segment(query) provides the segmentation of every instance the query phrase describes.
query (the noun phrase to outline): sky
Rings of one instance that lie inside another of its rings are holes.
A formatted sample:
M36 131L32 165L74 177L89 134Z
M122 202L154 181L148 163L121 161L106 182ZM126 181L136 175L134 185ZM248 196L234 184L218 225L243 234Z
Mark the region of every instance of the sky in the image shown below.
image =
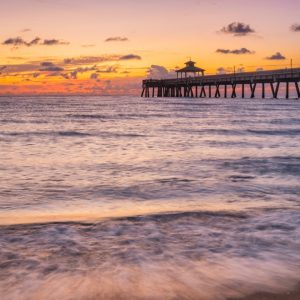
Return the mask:
M206 74L229 73L235 68L238 72L275 69L290 67L292 58L294 67L300 67L300 0L294 0L179 0L84 0L1 0L0 23L0 95L80 95L84 94L107 95L136 95L140 93L141 81L146 78L164 78L174 76L174 71L191 58L200 67L206 70Z

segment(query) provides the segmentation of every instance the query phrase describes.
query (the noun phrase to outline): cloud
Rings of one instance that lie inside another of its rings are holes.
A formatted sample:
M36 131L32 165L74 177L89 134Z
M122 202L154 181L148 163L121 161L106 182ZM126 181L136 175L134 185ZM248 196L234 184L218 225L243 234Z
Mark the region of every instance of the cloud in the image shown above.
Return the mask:
M141 60L141 56L132 54L128 54L130 55L125 55L120 57L119 60Z
M234 69L229 67L228 68L220 67L217 70L217 74L220 75L228 73L232 73L234 72ZM237 73L241 73L245 72L245 69L241 64L240 67L238 67L235 71Z
M3 70L6 69L6 66L0 66L0 75L1 75Z
M2 42L2 45L8 45L16 47L25 46L29 47L35 45L42 45L46 46L59 45L66 45L70 43L63 41L62 41L55 39L44 39L42 42L42 39L38 37L37 37L30 41L26 41L22 38L20 37L17 37L13 38L9 38Z
M165 67L157 65L151 65L151 66L148 71L149 77L154 78L162 78L166 77L169 73L167 69Z
M46 77L56 77L61 76L61 74L57 69L57 71L53 69L54 70L48 70L52 72L48 74L47 73Z
M148 76L148 78L156 79L171 78L176 76L175 72L174 70L170 70L170 71L163 66L157 65L151 65L151 67L147 70Z
M75 70L71 72L70 71L70 75L69 73L71 79L77 79L77 73L79 73Z
M10 56L6 58L9 58L7 59L18 60L23 60L26 58L19 56Z
M68 45L69 43L70 42L61 41L57 39L45 39L42 43L41 45L51 46L56 45Z
M19 64L7 65L5 71L5 72L10 74L14 73L31 72L35 72L39 66L39 65L32 63L26 63L22 64Z
M93 44L83 44L85 45L81 45L81 47L85 48L94 47L97 45Z
M103 69L99 69L98 68L97 73L116 73L118 68L118 66L108 66L107 68Z
M65 58L63 62L65 62L63 63L67 65L74 64L82 64L91 63L91 62L93 63L98 62L98 58L96 57L81 57L77 58Z
M49 67L56 66L51 62L42 62L41 65L43 67Z
M240 22L233 22L228 25L223 27L220 31L223 33L229 34L233 34L235 36L245 36L255 32L255 30L250 27L251 26Z
M57 72L65 70L64 69L64 68L56 66L51 66L53 67L47 67L39 70L42 71L46 71L55 72L53 71Z
M80 67L75 70L75 71L79 73L83 73L97 70L97 66L95 65L96 66L88 67L83 67L85 68Z
M10 38L6 39L3 43L2 41L2 45L6 45L19 46L26 45L26 43L21 37L17 37L15 38Z
M226 49L220 49L220 48L216 50L217 53L226 54L233 54L237 55L246 54L252 54L256 53L253 51L248 50L250 49L244 48L236 49L232 50Z
M68 79L72 78L70 79L76 79L78 78L78 74L92 71L97 71L97 66L95 65L91 67L80 67L73 70L68 74L61 74L64 78Z
M26 28L20 31L24 33L26 32L30 32L32 30L28 28Z
M39 71L52 72L59 72L64 70L64 68L54 65L52 62L42 62L41 65L42 66L44 67L39 70Z
M226 74L226 69L224 67L220 67L218 68L217 69L217 74L219 75Z
M131 60L139 60L142 58L138 55L130 54L126 55L112 55L92 56L84 56L73 58L68 58L64 59L64 64L68 65L73 64L73 65L88 64L93 64L107 62L112 61Z
M293 24L291 27L291 31L296 32L300 32L300 24Z
M116 73L117 71L118 66L109 66L102 69L100 69L95 65L91 67L79 67L75 69L71 70L68 71L70 72L64 73L60 73L59 75L66 79L77 79L79 74L91 72L94 72L90 75L91 80L92 79L97 79L98 77L96 78L96 75L99 76L99 73ZM54 68L53 67L54 66L49 65L48 69L52 67L53 70L54 71L62 71ZM91 76L93 75L92 74L97 74L95 75Z
M123 42L128 41L128 38L127 37L123 37L117 36L115 37L110 37L105 40L105 42Z
M41 74L36 72L32 74L32 77L35 78L39 77L40 75Z
M5 40L2 44L3 45L10 45L16 47L22 46L26 46L30 47L31 46L36 45L40 42L40 38L38 37L28 42L27 42L23 39L21 37L17 37L15 38L9 38Z
M109 66L102 69L100 69L95 65L91 67L80 67L73 70L68 74L69 78L76 79L77 79L78 75L78 74L88 72L94 71L93 72L91 75L92 76L92 74L97 74L99 75L99 73L116 73L117 71L118 66ZM97 79L98 77L96 78L95 75L93 75L93 77L94 78L90 77L91 79Z
M39 69L39 71L54 72L59 72L64 70L64 68L60 67L49 61L44 61L46 62L41 62L40 65L44 68Z
M97 73L93 73L90 75L90 79L98 79L98 75L99 76Z
M64 70L64 69L60 64L56 64L50 61L31 61L26 63L16 64L6 65L5 72L11 76L13 76L13 74L17 74L18 76L27 75L23 73L28 73L26 74L32 76L35 78L39 76L41 72L60 72ZM1 70L1 65L0 67L0 72Z
M85 64L89 64L106 62L111 61L117 61L119 58L119 56L108 56L102 55L104 56L83 56L75 58L68 58L64 59L64 63L68 65L72 64L76 65Z
M70 77L68 73L60 73L60 76L66 79L70 79Z
M276 52L276 53L268 57L266 57L266 59L271 60L284 60L287 58L279 52Z
M39 44L39 43L41 39L38 37L37 37L31 41L28 43L27 42L27 46L30 46Z
M256 69L257 72L264 71L264 68L260 67Z

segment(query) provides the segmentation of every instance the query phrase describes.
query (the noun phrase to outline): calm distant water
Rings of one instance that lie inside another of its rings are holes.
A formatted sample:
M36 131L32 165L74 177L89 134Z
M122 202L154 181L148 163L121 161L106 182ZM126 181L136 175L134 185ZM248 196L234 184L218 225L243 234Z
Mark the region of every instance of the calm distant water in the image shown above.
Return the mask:
M244 295L260 290L278 291L291 288L299 282L300 268L300 101L284 100L261 100L145 99L125 97L84 97L8 98L0 98L0 296L1 300L38 299L89 299L221 299Z

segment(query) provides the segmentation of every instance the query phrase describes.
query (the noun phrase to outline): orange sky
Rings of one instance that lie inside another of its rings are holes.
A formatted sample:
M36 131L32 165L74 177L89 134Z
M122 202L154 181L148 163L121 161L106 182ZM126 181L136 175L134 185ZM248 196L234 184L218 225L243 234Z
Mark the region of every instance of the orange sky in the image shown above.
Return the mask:
M86 0L3 0L1 4L0 23L2 30L0 34L0 95L47 94L135 94L139 94L142 79L148 76L157 77L172 77L174 68L182 66L189 56L209 73L231 72L234 65L238 71L254 71L259 68L268 69L289 67L291 57L295 67L300 67L300 22L299 17L300 1L296 0L241 1L237 0L198 0L174 1L115 0L108 1Z

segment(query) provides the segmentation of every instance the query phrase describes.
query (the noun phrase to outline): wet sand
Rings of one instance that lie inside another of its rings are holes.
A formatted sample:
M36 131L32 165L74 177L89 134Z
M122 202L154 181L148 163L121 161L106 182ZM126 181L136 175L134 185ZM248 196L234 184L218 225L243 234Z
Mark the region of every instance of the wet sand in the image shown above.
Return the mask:
M239 299L233 298L227 299L230 300L299 300L300 298L300 288L299 286L296 290L284 293L278 294L271 293L261 292L248 296L244 298Z

